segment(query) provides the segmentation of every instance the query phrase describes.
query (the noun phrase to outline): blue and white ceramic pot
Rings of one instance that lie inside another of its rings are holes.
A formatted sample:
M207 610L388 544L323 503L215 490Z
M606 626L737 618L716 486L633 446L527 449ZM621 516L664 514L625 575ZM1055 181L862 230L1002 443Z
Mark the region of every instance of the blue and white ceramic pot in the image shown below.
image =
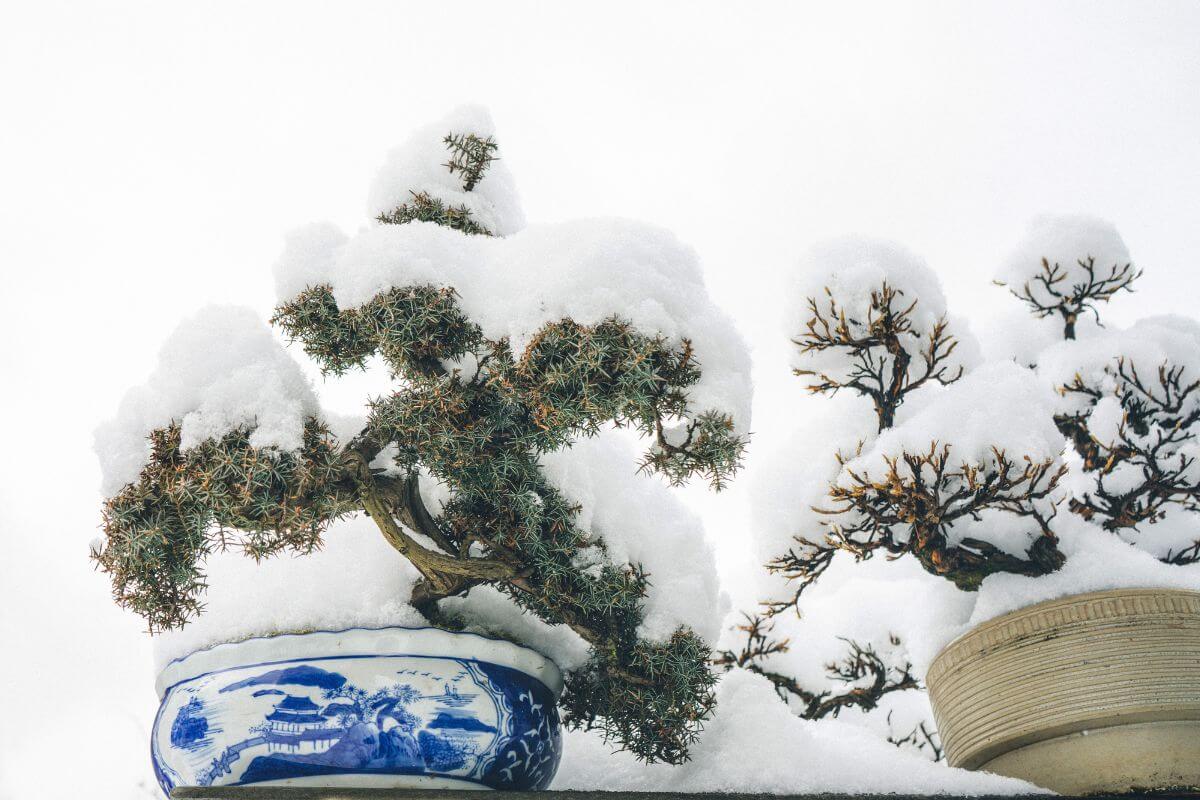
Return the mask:
M561 736L556 704L563 683L556 665L536 652L505 641L435 629L385 628L281 635L218 645L171 662L158 677L157 688L161 703L152 734L152 761L164 792L178 786L282 785L336 787L545 789L551 782L561 757Z

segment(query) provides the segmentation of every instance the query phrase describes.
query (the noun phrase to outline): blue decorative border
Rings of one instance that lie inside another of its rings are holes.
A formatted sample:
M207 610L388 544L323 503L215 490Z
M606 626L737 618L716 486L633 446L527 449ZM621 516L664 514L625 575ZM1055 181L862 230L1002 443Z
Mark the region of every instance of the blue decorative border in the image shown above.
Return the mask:
M427 652L418 653L390 650L369 653L354 652L307 656L302 653L247 663L220 665L222 659L206 659L214 668L181 677L161 689L162 702L155 717L150 756L155 774L165 791L184 780L206 784L211 778L204 772L192 774L190 767L172 763L194 748L193 741L204 735L205 723L204 714L178 707L171 699L185 684L199 682L211 684L212 677L228 673L291 665L390 659L457 663L474 675L475 684L486 690L496 707L499 720L504 721L501 738L493 740L479 756L482 760L464 771L455 765L454 745L439 737L436 724L427 732L420 715L412 722L420 728L407 728L414 738L419 731L421 755L399 756L399 762L381 753L412 752L417 745L415 738L401 739L400 750L377 750L370 765L364 761L340 762L331 753L347 751L330 751L332 761L304 761L310 757L274 756L248 781L236 780L223 785L242 785L272 780L263 769L286 770L279 777L311 776L319 783L320 775L365 774L424 776L495 789L544 789L553 777L561 752L561 734L558 727L557 690L544 680L537 665L531 669L506 666L484 658ZM548 664L554 678L558 677L557 665L535 650L500 638L472 632L452 632L433 627L387 626L373 628L360 626L333 631L325 630L252 637L235 642L221 642L174 659L159 673L161 679L167 670L197 655L228 646L236 654L236 647L252 641L265 642L286 637L301 641L307 636L344 634L354 632L377 633L417 631L429 631L454 636L471 636L477 641L502 643L520 653L534 656L539 664ZM318 771L287 774L289 760L313 764ZM170 708L177 713L171 729L171 743L159 740L168 734L161 727ZM203 710L202 690L191 703ZM209 724L209 735L222 733L221 727L213 728ZM179 766L187 771L187 779L175 771ZM196 689L183 688L188 695L195 695ZM165 757L167 750L176 754L169 759Z

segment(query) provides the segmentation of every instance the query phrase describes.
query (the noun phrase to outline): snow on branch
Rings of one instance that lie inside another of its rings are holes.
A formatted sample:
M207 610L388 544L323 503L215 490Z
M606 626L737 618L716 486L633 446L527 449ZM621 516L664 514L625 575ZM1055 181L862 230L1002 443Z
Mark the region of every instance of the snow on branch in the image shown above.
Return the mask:
M961 589L975 590L988 575L1002 572L1039 576L1056 570L1064 561L1049 523L1056 510L1055 490L1065 470L1059 456L1063 440L1051 422L1052 399L1032 373L1011 363L985 366L947 388L896 427L883 432L869 448L851 458L839 457L841 472L830 487L826 506L818 509L827 532L818 540L798 534L795 546L767 566L796 585L792 597L767 605L772 615L796 608L803 591L825 572L837 552L847 552L860 562L881 552L891 558L913 555L927 572L947 578Z
M849 237L821 244L810 253L803 286L807 320L802 333L792 341L797 347L793 373L808 379L806 388L812 393L833 394L845 389L870 399L875 410L879 432L892 426L905 397L927 385L951 383L963 375L964 364L974 361L973 353L957 352L961 341L952 333L936 276L914 255L891 242Z
M1186 539L1165 531L1180 525L1157 525L1181 514L1191 521L1200 509L1200 443L1200 325L1182 318L1160 317L1141 321L1127 331L1114 332L1079 343L1066 342L1046 353L1039 371L1052 381L1062 398L1055 415L1055 422L1073 446L1071 510L1153 551L1169 563L1182 564L1200 560L1194 528Z
M1062 319L1064 339L1076 339L1076 325L1084 314L1090 312L1099 324L1098 303L1106 303L1122 291L1133 292L1133 283L1143 274L1132 262L1125 244L1111 223L1091 217L1042 215L1033 220L1024 238L998 271L994 282L1008 287L1013 296L1025 303L1038 318L1055 317Z
M162 347L154 370L145 384L129 391L121 402L117 415L97 428L94 445L104 473L102 490L109 495L135 480L152 453L151 431L174 425L179 427L180 447L186 451L237 430L244 430L251 447L294 453L301 451L308 422L321 420L316 397L298 365L251 309L231 306L209 306L179 325Z
M788 652L790 645L789 639L772 637L773 620L760 615L744 615L746 621L737 627L745 636L740 650L723 650L714 657L714 665L724 669L742 668L764 677L771 682L782 700L796 703L798 716L808 719L836 718L843 709L854 708L864 712L874 709L887 694L921 687L913 673L911 663L905 662L900 666L891 665L871 646L843 639L848 649L847 656L826 665L826 674L831 680L847 687L842 691L815 691L806 687L795 677L771 668L769 662L772 656ZM888 641L893 648L899 647L901 641L893 635Z

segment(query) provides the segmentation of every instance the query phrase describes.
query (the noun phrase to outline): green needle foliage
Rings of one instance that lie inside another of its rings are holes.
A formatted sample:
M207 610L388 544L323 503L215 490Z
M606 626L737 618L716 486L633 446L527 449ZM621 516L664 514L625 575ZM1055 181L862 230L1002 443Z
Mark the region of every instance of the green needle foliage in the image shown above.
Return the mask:
M552 624L567 624L592 646L591 661L568 676L562 704L567 724L598 728L617 745L648 761L682 762L714 704L708 647L693 631L681 627L664 643L639 638L646 588L652 579L639 565L609 561L603 541L577 525L578 509L545 478L538 458L611 425L633 428L652 440L640 466L677 484L699 475L719 490L740 465L744 446L727 415L711 411L680 423L700 371L691 346L640 332L617 315L588 326L566 318L546 324L517 357L506 340L491 340L461 311L454 289L422 285L395 287L357 308L339 309L329 285L316 285L279 307L272 320L330 375L362 367L378 353L396 378L396 391L373 401L366 427L354 440L339 446L314 419L300 454L263 453L250 448L246 430L180 453L178 426L154 432L155 451L138 484L128 486L105 506L107 544L98 561L112 575L117 600L145 616L153 629L178 626L199 612L205 555L234 543L256 558L317 547L328 524L342 515L365 510L386 539L422 572L411 602L436 624L452 629L462 623L439 609L439 601L485 583L495 586L527 611ZM377 219L382 225L428 221L472 235L490 235L463 206L451 208L424 193L414 192L410 201ZM444 139L451 156L445 167L471 192L496 158L494 140L452 133ZM417 477L422 470L450 489L450 499L435 516L421 499ZM368 466L387 448L402 478Z
M303 448L299 454L268 452L249 445L249 430L236 430L218 440L208 440L186 452L181 449L180 425L176 424L151 432L152 454L137 483L129 484L104 504L103 517L107 543L96 559L112 579L116 601L145 617L152 631L178 627L201 611L200 597L206 585L200 565L207 554L235 543L255 559L286 550L308 553L320 545L321 534L329 522L356 509L354 486L338 482L342 474L341 459L327 430L313 419L306 424Z

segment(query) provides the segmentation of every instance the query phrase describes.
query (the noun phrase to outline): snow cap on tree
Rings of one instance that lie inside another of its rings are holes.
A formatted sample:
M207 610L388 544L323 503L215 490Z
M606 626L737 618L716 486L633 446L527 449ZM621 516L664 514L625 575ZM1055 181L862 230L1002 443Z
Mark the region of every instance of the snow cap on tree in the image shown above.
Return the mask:
M1200 376L1200 321L1176 315L1160 315L1142 319L1127 329L1110 329L1102 331L1084 341L1065 341L1057 343L1039 355L1037 373L1058 391L1056 413L1075 413L1092 408L1093 401L1079 394L1059 391L1077 376L1086 384L1095 386L1106 392L1114 389L1122 380L1116 371L1119 359L1135 365L1141 374L1153 379L1160 365L1170 364L1182 367L1195 378ZM1185 411L1200 403L1200 392L1185 399Z
M453 171L446 166L456 162L447 155L446 140L451 135L473 135L481 142L494 141L496 130L490 114L484 107L469 105L457 108L441 119L414 131L402 145L391 150L371 185L367 202L367 214L372 218L392 213L396 208L412 202L414 196L425 195L449 208L460 207L467 209L475 222L494 236L507 236L525 227L525 216L517 193L515 179L503 159L493 155L479 176L464 174L458 164Z
M1076 325L1087 314L1098 320L1097 303L1106 303L1121 291L1132 291L1132 285L1141 274L1133 262L1124 241L1112 223L1087 215L1060 215L1042 214L1031 221L1022 239L1001 263L994 277L996 283L1007 287L1013 295L1024 302L1037 317L1056 317L1064 325L1064 338L1075 338Z
M992 458L996 449L1017 457L1026 456L1036 460L1058 459L1065 442L1053 423L1054 393L1030 370L1008 361L983 365L951 385L930 390L919 405L904 407L895 427L882 433L863 453L845 463L838 480L840 485L851 472L878 473L886 470L888 461L908 453L928 450L931 443L950 448L952 461L956 463L980 463Z
M160 350L155 369L145 384L127 392L114 419L101 425L96 431L95 448L102 466L102 491L110 496L134 481L151 456L151 445L147 432L177 422L180 426L180 447L187 451L210 439L218 439L239 428L247 431L251 447L294 453L302 448L305 419L318 414L317 399L299 365L275 339L270 329L251 308L231 306L208 306L178 326Z
M891 426L906 395L927 385L950 383L978 361L978 347L966 326L949 318L939 280L925 262L906 248L894 242L862 236L842 236L815 245L804 257L792 294L793 308L787 313L787 332L797 347L792 351L793 372L805 378L810 393L834 394L844 389L869 398L875 406L880 430Z

